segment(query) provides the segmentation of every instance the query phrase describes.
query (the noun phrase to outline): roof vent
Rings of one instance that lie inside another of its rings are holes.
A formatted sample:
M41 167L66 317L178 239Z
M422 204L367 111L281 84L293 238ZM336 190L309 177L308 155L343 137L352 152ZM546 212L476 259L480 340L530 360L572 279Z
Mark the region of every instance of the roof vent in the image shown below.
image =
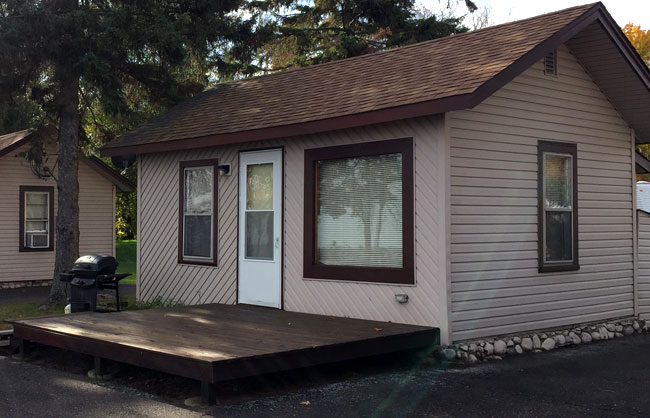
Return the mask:
M557 76L557 50L555 49L550 52L545 56L544 63L544 69L546 75L550 75Z

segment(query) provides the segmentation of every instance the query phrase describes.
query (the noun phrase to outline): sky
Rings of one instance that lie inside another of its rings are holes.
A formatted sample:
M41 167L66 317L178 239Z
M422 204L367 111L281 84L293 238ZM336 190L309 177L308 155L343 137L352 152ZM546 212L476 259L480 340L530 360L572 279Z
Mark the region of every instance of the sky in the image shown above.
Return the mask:
M535 16L575 6L595 2L591 0L547 0L543 1L537 0L473 0L479 8L488 7L491 25L503 23ZM603 0L604 5L619 25L623 26L630 22L640 25L642 29L650 29L650 0ZM421 0L418 2L435 13L447 4L447 0ZM461 15L465 10L464 6L459 6L457 12ZM460 1L461 5L465 3Z

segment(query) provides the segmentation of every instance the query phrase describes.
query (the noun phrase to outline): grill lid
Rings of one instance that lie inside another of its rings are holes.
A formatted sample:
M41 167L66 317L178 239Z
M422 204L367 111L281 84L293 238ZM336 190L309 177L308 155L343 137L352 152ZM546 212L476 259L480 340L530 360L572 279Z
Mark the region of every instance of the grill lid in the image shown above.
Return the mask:
M118 264L117 260L113 256L106 254L88 254L90 255L85 255L77 259L74 264L72 271L77 274L82 273L107 274L114 274Z

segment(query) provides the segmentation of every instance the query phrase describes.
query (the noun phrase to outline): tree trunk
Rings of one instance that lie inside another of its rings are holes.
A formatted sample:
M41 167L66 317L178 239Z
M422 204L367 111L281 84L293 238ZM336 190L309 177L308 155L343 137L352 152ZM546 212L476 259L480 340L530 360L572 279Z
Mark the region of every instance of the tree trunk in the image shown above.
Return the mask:
M70 270L79 255L79 212L78 197L79 193L78 174L79 140L79 132L80 120L78 107L79 103L78 89L79 85L79 77L74 73L72 62L62 62L57 67L57 77L60 84L59 105L59 143L57 188L58 192L58 206L56 220L56 250L53 282L49 298L51 303L63 302L65 298L65 285L59 281L59 273Z

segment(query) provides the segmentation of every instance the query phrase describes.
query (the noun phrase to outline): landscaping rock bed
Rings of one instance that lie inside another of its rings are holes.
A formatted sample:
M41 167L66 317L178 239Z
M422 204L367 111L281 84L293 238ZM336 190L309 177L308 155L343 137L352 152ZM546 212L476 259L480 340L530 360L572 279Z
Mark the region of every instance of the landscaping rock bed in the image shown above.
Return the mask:
M575 346L605 340L619 338L638 333L648 332L648 325L644 320L633 318L627 318L562 329L542 331L477 340L459 342L448 346L441 346L438 351L438 357L447 361L468 364L473 364L493 360L500 360L507 356L519 355L547 351L566 346Z

